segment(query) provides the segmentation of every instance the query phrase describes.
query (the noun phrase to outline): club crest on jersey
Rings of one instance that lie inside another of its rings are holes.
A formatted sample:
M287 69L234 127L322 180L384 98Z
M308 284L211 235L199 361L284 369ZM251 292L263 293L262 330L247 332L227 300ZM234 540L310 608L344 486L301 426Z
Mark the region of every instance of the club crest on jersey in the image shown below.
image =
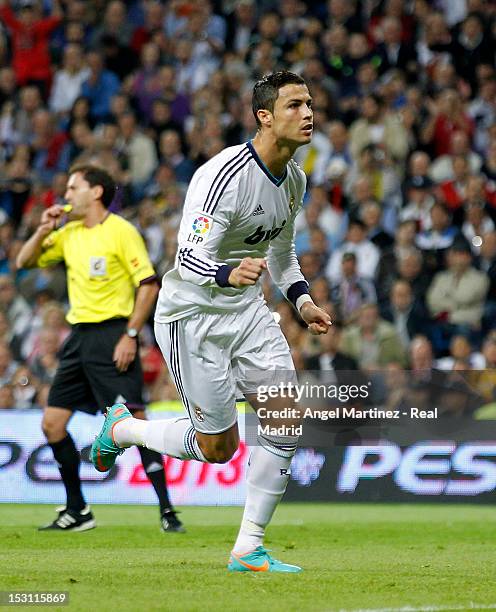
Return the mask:
M244 243L254 245L264 241L271 240L277 237L281 233L286 223L286 219L282 224L282 226L278 228L267 229L260 225L251 235L244 239Z
M290 211L293 211L295 204L295 196L291 194L289 202L289 207Z
M191 230L187 238L187 241L196 244L203 242L208 235L211 229L213 221L209 218L201 214L195 215L191 224Z
M196 418L198 421L203 422L204 420L204 415L201 409L197 406L195 406L194 410Z

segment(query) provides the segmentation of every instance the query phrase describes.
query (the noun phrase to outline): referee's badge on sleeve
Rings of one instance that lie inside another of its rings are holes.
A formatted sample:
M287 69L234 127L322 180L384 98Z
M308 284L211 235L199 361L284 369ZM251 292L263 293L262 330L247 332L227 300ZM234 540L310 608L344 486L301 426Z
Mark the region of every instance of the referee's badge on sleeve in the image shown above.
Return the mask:
M198 213L194 213L188 223L187 229L189 230L187 241L196 244L201 244L207 237L211 230L213 223L213 219L202 212Z
M95 277L101 277L107 275L107 264L106 257L102 256L97 257L90 257L90 277L94 278Z

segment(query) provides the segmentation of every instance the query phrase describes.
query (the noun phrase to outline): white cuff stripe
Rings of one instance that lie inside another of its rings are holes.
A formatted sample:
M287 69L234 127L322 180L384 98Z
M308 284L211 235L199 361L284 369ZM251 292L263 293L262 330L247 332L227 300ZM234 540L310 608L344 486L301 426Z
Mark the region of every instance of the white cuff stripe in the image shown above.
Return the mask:
M299 296L296 301L296 307L299 313L303 304L307 302L314 302L309 294L304 294L300 296Z

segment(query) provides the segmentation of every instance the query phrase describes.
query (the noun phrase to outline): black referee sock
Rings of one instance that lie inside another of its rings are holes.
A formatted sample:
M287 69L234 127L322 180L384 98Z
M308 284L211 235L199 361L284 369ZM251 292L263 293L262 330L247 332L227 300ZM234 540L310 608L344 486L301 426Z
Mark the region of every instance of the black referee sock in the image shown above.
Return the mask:
M55 459L59 465L59 469L64 486L65 486L67 498L67 507L80 512L86 505L81 489L81 483L79 475L80 455L69 433L65 438L58 442L50 444Z
M172 508L169 498L166 484L165 471L163 465L163 459L161 454L153 450L144 447L138 446L139 451L144 469L155 491L158 498L161 513L166 509Z

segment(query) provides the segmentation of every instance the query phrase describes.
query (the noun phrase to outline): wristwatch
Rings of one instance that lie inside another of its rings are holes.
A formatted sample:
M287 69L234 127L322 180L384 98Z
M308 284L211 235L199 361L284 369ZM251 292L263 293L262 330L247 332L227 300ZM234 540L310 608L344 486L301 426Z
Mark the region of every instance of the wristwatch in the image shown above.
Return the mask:
M137 338L137 337L139 333L137 329L135 328L127 328L126 332L127 336L134 339Z

